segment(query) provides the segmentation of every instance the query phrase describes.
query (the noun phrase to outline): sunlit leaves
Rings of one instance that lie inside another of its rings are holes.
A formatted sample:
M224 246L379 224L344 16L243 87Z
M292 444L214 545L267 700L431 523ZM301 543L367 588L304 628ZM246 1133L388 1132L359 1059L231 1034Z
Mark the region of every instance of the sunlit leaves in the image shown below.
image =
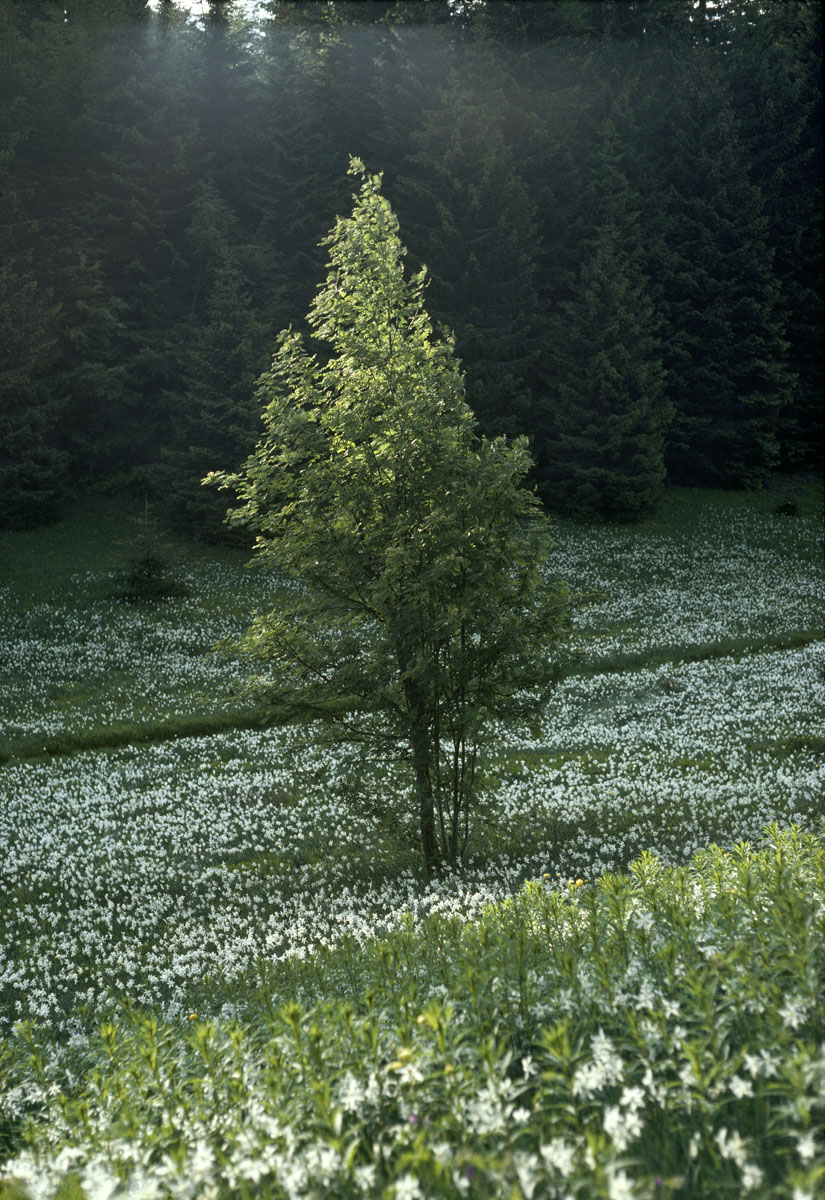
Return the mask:
M362 179L351 218L339 218L327 241L330 268L307 316L319 349L313 355L295 331L282 333L271 371L260 382L266 434L240 475L211 477L235 489L243 505L231 520L252 527L258 562L285 571L302 585L293 605L257 619L240 648L282 670L270 677L270 689L281 705L338 719L342 700L365 717L358 732L365 742L405 747L413 762L425 862L445 857L454 863L467 846L478 742L488 714L522 714L545 698L554 676L553 654L565 624L564 590L541 579L537 565L547 559L547 534L535 498L520 486L531 463L524 438L510 444L478 438L450 340L435 338L424 304L425 272L406 280L397 220L380 191L380 180L353 159L350 172Z

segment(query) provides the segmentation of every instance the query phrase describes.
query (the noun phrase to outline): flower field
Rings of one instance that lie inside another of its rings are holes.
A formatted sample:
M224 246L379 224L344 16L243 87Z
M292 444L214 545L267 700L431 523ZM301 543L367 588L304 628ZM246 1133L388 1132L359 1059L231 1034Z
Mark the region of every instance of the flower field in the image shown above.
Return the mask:
M821 629L825 594L817 503L792 519L775 516L766 498L674 493L657 520L636 530L559 526L550 572L583 594L576 615L576 658L546 711L531 728L493 727L482 763L484 787L465 870L423 879L404 764L362 760L355 748L325 745L313 727L232 727L243 706L238 666L208 651L217 640L240 631L252 610L276 602L283 581L245 570L237 554L194 552L179 567L191 594L150 611L106 599L106 556L42 571L35 588L20 577L2 589L5 676L0 701L0 1165L0 1197L339 1196L814 1197L825 1180L823 1140L825 924L825 665ZM208 737L181 725L182 716L223 721ZM9 547L22 557L35 543L31 533Z

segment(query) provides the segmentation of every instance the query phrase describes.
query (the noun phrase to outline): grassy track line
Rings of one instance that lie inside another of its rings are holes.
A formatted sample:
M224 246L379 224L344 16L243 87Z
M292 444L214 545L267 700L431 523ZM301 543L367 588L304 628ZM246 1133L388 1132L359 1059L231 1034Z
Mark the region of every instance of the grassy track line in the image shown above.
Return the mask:
M126 745L155 743L189 737L201 737L237 730L246 730L286 723L294 716L271 709L258 708L247 710L160 721L138 726L132 724L91 730L75 734L47 735L33 734L22 740L0 745L0 766L12 761L78 753L90 750L115 749ZM699 662L730 656L744 657L768 651L795 649L814 642L825 641L824 633L804 631L773 638L744 638L674 649L612 656L572 665L562 674L564 678L609 674L628 674L668 663Z
M593 676L597 674L630 673L670 663L696 663L729 656L739 658L766 652L801 648L814 642L825 641L825 632L808 630L795 632L774 637L755 638L751 637L731 638L722 642L702 643L691 646L627 653L617 653L573 664L564 673L565 677Z
M210 714L190 718L160 721L138 726L133 725L113 726L66 735L31 735L23 740L0 747L0 765L16 759L31 759L46 756L66 755L91 750L114 749L125 745L155 743L185 737L200 737L235 730L261 728L277 722L277 716L270 710L256 709L230 713Z

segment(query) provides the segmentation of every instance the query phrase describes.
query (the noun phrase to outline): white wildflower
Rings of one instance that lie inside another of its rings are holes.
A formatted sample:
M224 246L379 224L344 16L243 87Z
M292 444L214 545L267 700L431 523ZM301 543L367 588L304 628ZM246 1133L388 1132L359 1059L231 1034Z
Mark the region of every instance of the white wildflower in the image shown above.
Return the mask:
M726 1127L722 1127L717 1132L715 1136L722 1157L730 1159L735 1162L740 1169L744 1168L746 1160L746 1144L739 1133L735 1131L728 1135Z
M527 1200L531 1200L538 1181L537 1174L539 1166L539 1160L537 1155L518 1150L514 1156L514 1165L521 1191Z
M764 1174L761 1168L753 1164L745 1163L742 1168L742 1186L745 1191L751 1191L762 1183Z
M797 1143L797 1152L799 1156L804 1162L812 1160L816 1156L817 1147L815 1138L813 1132L810 1131L798 1138Z
M393 1194L396 1200L420 1200L423 1196L418 1182L412 1174L406 1173L398 1178L395 1182Z
M82 1185L88 1200L110 1200L119 1186L119 1179L111 1173L107 1164L99 1159L93 1159L85 1167L82 1178Z
M775 1055L764 1049L760 1050L760 1058L762 1065L762 1072L766 1078L773 1078L778 1077L778 1071L780 1060L779 1056Z
M622 1170L614 1171L610 1169L608 1177L608 1192L609 1200L633 1200L634 1194L633 1184L631 1178Z
M239 1178L255 1184L269 1174L269 1168L264 1158L256 1156L246 1156L237 1161L233 1161L233 1169Z
M524 1077L528 1079L533 1075L538 1074L538 1069L531 1055L527 1055L521 1058L521 1064Z
M347 1072L339 1084L338 1100L346 1112L356 1112L360 1111L366 1099L366 1093L363 1086L351 1072Z
M656 1000L656 992L653 986L649 980L644 980L641 984L635 1006L637 1011L644 1010L651 1010Z
M698 1079L695 1070L694 1066L691 1062L687 1061L680 1068L678 1074L680 1080L685 1087L690 1087L698 1083Z
M376 1165L371 1163L369 1164L363 1164L356 1167L354 1173L356 1181L362 1191L372 1194L375 1185L376 1175Z
M787 1028L796 1029L804 1022L807 1010L807 1007L802 999L797 995L788 998L779 1010L779 1014Z
M761 1072L762 1068L762 1061L759 1056L746 1052L743 1057L744 1066L754 1080Z
M620 1103L622 1107L635 1110L644 1107L645 1099L645 1094L643 1088L637 1086L623 1087L620 1099Z
M575 1146L567 1142L564 1138L555 1137L548 1143L540 1146L540 1153L547 1167L567 1176L571 1174L576 1151Z
M604 1129L618 1151L623 1152L632 1141L639 1136L642 1130L642 1123L636 1111L632 1109L622 1109L617 1106L607 1106L604 1113L603 1122Z
M204 1180L212 1171L215 1164L215 1157L211 1147L201 1138L196 1144L189 1160L188 1169L191 1176L198 1180Z

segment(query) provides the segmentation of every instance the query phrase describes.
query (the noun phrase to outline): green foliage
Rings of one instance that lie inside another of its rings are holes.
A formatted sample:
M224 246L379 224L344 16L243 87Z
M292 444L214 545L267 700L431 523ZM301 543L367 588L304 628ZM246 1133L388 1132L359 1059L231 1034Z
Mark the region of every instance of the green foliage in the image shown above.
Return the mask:
M649 514L659 501L665 479L664 434L674 410L665 395L665 375L661 359L661 317L657 315L645 269L644 234L640 219L640 204L625 170L629 97L625 89L614 100L597 138L585 175L585 192L577 197L578 217L568 289L548 318L550 335L545 353L545 394L534 408L540 492L551 509L585 519L638 520ZM616 125L625 122L623 138Z
M822 836L772 828L759 846L704 850L683 868L667 868L648 852L626 874L571 882L536 880L468 925L442 913L360 948L352 943L298 965L291 980L287 969L263 970L243 1024L209 1020L192 1010L174 1024L127 1006L66 1063L76 1081L68 1087L31 1028L9 1040L8 1085L29 1072L40 1080L42 1112L26 1127L8 1171L7 1190L47 1176L55 1187L94 1177L97 1187L121 1177L146 1190L163 1171L163 1188L198 1186L225 1200L234 1195L433 1196L571 1195L578 1197L677 1195L736 1197L748 1190L767 1198L817 1194L825 1177L822 1046L825 963L821 933L825 848ZM285 1002L290 989L314 998Z
M240 476L211 476L235 490L244 504L231 519L255 531L257 561L285 572L301 584L287 608L257 618L242 648L268 662L271 694L297 711L337 718L342 698L352 697L361 718L346 723L346 735L389 746L405 743L415 768L424 861L457 860L466 844L478 745L489 716L533 711L553 679L553 644L562 632L564 602L561 590L550 589L538 573L547 541L535 499L519 486L530 464L525 442L478 438L449 340L436 340L424 307L425 272L405 280L396 218L380 192L380 180L354 159L350 171L363 179L351 219L339 219L328 240L331 268L307 318L323 351L312 357L295 331L282 333L271 370L260 382L266 434Z
M191 21L185 7L168 0L0 3L0 523L17 526L51 520L76 487L98 480L170 498L198 537L216 535L218 499L199 492L196 480L209 467L231 468L254 423L248 383L261 371L262 331L278 329L309 305L320 267L317 239L346 202L345 151L381 166L415 258L430 268L429 313L454 331L470 403L484 433L529 434L540 478L554 507L632 519L656 504L661 482L661 426L667 425L667 462L672 481L741 487L757 484L773 470L818 467L822 440L822 136L820 12L803 0L688 3L430 4L209 4ZM592 153L608 93L626 91L629 119L616 120L615 155ZM229 220L224 231L204 226L204 194ZM611 410L607 421L588 420L596 393ZM621 178L612 215L604 210L619 164ZM669 372L664 393L656 380L660 357Z
M66 407L66 396L50 377L56 366L61 320L60 302L50 284L36 210L36 184L26 166L27 143L36 139L37 117L25 103L26 90L31 86L31 46L16 15L5 5L0 8L0 230L3 236L0 257L0 528L35 526L55 517L66 478L67 457L60 447L60 422Z
M742 139L751 164L750 177L762 192L768 224L768 240L773 253L773 273L779 283L785 312L789 362L793 368L792 397L780 414L778 433L784 467L818 464L821 450L822 393L825 388L822 328L823 323L822 134L822 7L799 0L763 7L753 0L740 4L725 0L715 13L720 48Z
M672 153L661 174L668 229L664 251L662 290L668 328L664 342L669 391L677 408L665 455L672 482L739 487L759 487L778 462L778 421L793 392L793 373L788 361L782 294L772 268L773 256L762 194L750 180L724 73L707 49L697 47L674 62L670 82L672 102L666 105L662 134L671 138Z
M198 283L193 296L191 319L180 331L187 335L182 364L181 392L168 394L171 413L169 440L161 455L162 462L157 474L164 508L179 528L212 541L227 537L224 506L216 494L205 492L199 483L208 470L223 465L235 468L243 459L259 428L259 410L254 394L256 380L264 364L262 328L253 311L247 286L232 240L234 231L232 216L212 184L200 188L192 223L186 233L192 256L198 263Z
M172 561L172 551L146 500L143 512L134 519L135 535L126 548L125 559L114 592L115 597L123 601L152 603L185 595L187 590L182 581L175 577Z
M410 134L411 151L402 165L398 208L416 257L426 262L432 279L427 298L432 315L453 330L465 373L468 400L484 433L513 435L532 432L535 422L529 386L545 329L545 316L539 295L538 274L539 243L534 201L525 182L522 163L529 151L527 133L520 130L525 101L512 74L512 65L485 44L466 48L458 65L447 45L417 55L407 52L389 67L391 80L409 106L411 91L419 121Z
M637 1200L668 1194L738 1197L747 1165L764 1173L750 1193L771 1200L822 1190L823 838L759 832L771 811L818 828L821 804L821 666L816 655L760 656L720 672L691 670L716 594L726 597L722 632L743 628L795 644L794 628L816 629L821 560L821 487L794 492L800 511L793 521L772 515L781 493L673 491L644 527L558 525L556 554L611 596L611 621L632 601L648 646L685 659L679 670L568 681L536 735L498 726L483 756L471 863L428 882L408 841L404 768L315 746L315 725L243 735L216 712L229 684L216 658L203 662L202 700L181 675L221 633L240 627L250 607L276 604L270 573L244 571L237 551L186 548L186 573L197 579L186 605L114 606L98 599L125 512L115 503L42 530L7 533L1 538L6 674L0 725L24 721L57 753L143 735L124 721L141 688L166 695L169 736L227 731L226 736L2 766L0 912L6 959L0 1004L0 1185L10 1196L101 1195L117 1175L124 1193L278 1197L303 1185L305 1194L389 1196L418 1173L424 1195L509 1196L515 1188L590 1198L621 1187ZM684 867L685 846L753 837L751 848L706 852ZM621 1075L586 1093L608 1057L605 1036L621 1062ZM106 646L135 673L124 676L96 656ZM599 878L655 846L627 875ZM11 1031L14 1016L41 1010L36 1024ZM629 619L617 646L639 646ZM194 719L199 701L213 706L214 721ZM684 600L700 561L705 584ZM781 684L774 675L783 659L794 664ZM117 1015L122 996L144 1007ZM479 900L515 894L483 912ZM90 689L71 707L70 688ZM792 674L806 681L791 698ZM681 724L682 700L695 715Z

